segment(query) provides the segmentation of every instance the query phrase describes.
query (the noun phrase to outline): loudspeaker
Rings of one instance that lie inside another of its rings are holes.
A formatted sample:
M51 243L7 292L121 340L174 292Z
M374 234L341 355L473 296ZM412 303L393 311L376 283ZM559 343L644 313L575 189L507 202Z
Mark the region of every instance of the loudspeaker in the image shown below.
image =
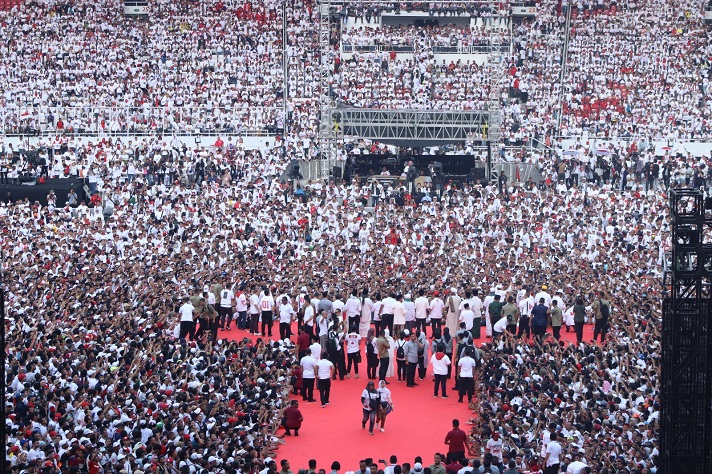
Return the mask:
M332 177L336 180L340 180L342 177L341 168L338 166L334 166L332 169Z

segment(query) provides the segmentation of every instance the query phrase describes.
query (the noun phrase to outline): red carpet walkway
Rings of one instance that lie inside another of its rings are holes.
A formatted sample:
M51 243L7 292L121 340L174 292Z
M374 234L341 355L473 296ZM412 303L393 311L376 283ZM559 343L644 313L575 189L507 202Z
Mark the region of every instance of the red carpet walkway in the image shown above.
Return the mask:
M332 381L330 405L322 409L320 403L305 403L298 397L304 420L299 437L283 437L285 442L278 451L277 458L290 460L291 469L295 472L300 468L307 468L309 459L317 459L317 469L322 468L329 472L332 461L337 460L341 463L341 472L358 470L358 460L368 457L387 460L391 454L397 454L399 462L413 462L414 456L421 456L426 466L432 463L434 453L448 451L443 439L450 429L453 417L460 420L462 429L468 431L469 427L466 423L472 415L466 403L457 404L457 394L450 389L455 385L452 378L447 385L449 399L433 398L433 383L430 369L427 377L414 388L407 388L404 382L398 382L396 376L388 380L395 408L387 419L384 433L376 429L372 437L361 426L362 414L360 396L367 382L364 361L360 366L361 378ZM249 333L233 329L228 332L220 332L220 336L235 339L249 337ZM562 331L562 339L568 342L575 342L574 334ZM583 340L590 341L593 327L587 324ZM315 388L315 397L318 401L318 392ZM279 430L277 434L282 435L285 431ZM481 339L480 344L486 341Z

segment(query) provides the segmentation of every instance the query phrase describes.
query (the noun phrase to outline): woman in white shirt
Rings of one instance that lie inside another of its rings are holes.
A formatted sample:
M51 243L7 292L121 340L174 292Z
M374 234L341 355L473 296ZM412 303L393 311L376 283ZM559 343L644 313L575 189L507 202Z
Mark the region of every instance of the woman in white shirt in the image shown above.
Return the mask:
M380 404L378 409L376 422L380 424L380 431L385 432L384 428L386 419L388 414L392 411L394 405L391 396L391 391L387 388L386 383L383 379L379 383L379 387L377 390L380 396Z

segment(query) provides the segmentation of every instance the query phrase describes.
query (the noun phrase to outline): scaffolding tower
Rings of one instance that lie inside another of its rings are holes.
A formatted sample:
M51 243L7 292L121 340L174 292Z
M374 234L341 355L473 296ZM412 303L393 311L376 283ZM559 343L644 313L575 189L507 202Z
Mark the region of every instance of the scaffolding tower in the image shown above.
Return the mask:
M507 70L507 61L511 53L511 9L509 0L498 1L490 0L473 0L462 2L455 0L444 0L438 3L453 4L474 4L488 6L490 27L488 30L491 47L485 69L489 77L489 93L486 111L478 111L479 115L487 118L487 124L477 124L482 138L490 142L492 150L496 153L500 147L501 138L503 89L508 85ZM340 18L334 7L342 8L346 2L335 0L319 0L319 33L320 53L319 72L320 76L319 97L320 114L318 136L319 151L322 159L333 160L337 158L337 143L343 138L344 126L342 114L338 109L331 85L334 72L334 59L338 50L331 45L331 35L334 28L340 28ZM510 27L509 39L504 38L495 26L503 20ZM381 3L381 0L359 0L358 4ZM406 0L400 3L422 3L415 0ZM403 123L398 130L405 130L407 124ZM471 133L470 137L476 136Z

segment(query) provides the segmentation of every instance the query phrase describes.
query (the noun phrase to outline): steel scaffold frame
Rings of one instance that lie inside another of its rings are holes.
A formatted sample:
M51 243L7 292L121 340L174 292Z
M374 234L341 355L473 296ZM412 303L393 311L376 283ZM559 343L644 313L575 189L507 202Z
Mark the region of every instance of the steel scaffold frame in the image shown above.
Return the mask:
M344 133L364 138L395 138L451 141L464 141L474 136L485 138L491 142L493 150L498 150L501 140L502 112L501 108L502 84L506 82L505 56L498 47L492 47L486 67L489 73L489 95L486 111L425 111L419 110L338 108L330 93L335 51L330 44L333 17L331 7L349 3L336 0L321 0L319 4L320 78L320 114L318 142L322 158L333 159L337 156L337 141ZM493 23L504 18L512 19L508 0L499 3L492 0L477 0L464 2L481 5L489 5L491 13L489 20ZM469 125L461 122L446 123L446 119L453 117L453 113L460 114L460 118L469 115L473 118ZM499 34L494 28L490 28L490 45L500 47L503 43ZM422 119L425 113L438 118L426 125ZM360 0L360 4L381 3L377 0ZM454 0L446 0L440 3L462 4ZM347 113L359 120L347 120ZM511 29L508 50L511 54ZM413 0L406 0L406 3L420 3ZM387 137L377 135L384 132L388 133ZM350 133L357 129L364 133ZM411 122L405 120L417 119Z

